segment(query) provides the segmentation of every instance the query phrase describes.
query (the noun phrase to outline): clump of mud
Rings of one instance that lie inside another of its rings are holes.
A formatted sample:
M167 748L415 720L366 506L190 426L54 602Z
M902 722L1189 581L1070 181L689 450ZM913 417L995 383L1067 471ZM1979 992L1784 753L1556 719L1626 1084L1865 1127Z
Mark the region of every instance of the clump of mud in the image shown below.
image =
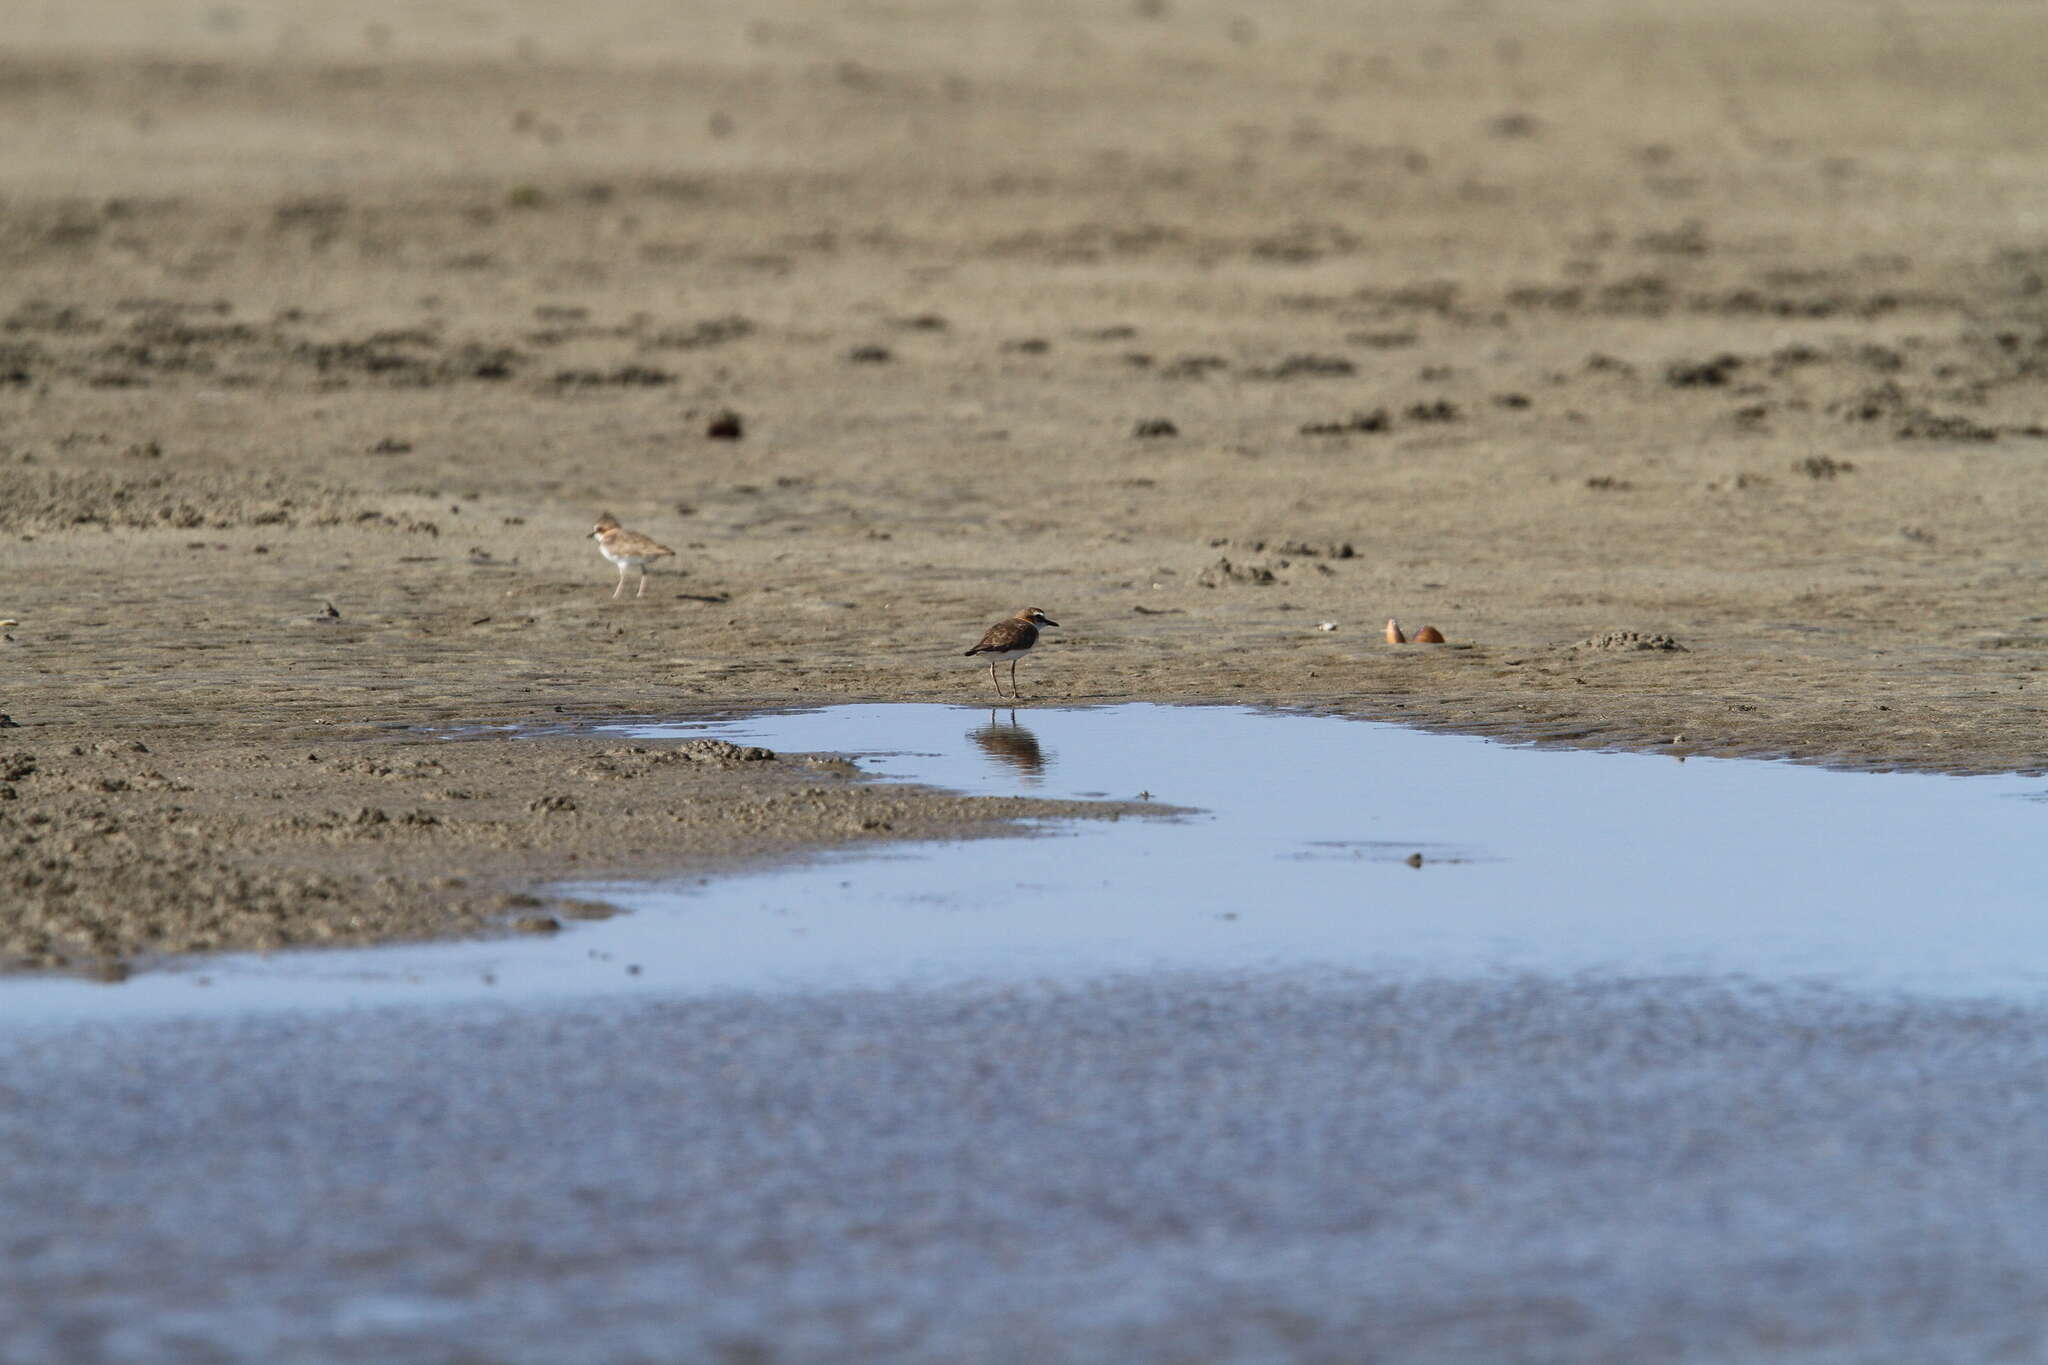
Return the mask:
M1237 563L1226 557L1221 557L1213 564L1203 570L1196 579L1198 585L1205 588L1242 585L1257 586L1271 586L1281 581L1270 566L1260 563Z
M1688 652L1676 638L1663 634L1645 634L1634 631L1609 631L1577 643L1572 648L1622 652L1643 651Z
M727 740L704 738L660 748L636 745L615 746L573 766L570 771L595 780L638 776L663 767L697 764L728 768L747 763L777 760L775 751L760 746L740 745Z
M367 941L421 936L423 926L410 890L386 879L309 870L241 866L201 849L161 822L128 820L112 806L71 811L72 818L53 820L45 809L16 814L0 809L0 895L9 906L0 919L0 966L75 967L137 955ZM427 931L476 933L486 922L482 907L443 895L444 918Z

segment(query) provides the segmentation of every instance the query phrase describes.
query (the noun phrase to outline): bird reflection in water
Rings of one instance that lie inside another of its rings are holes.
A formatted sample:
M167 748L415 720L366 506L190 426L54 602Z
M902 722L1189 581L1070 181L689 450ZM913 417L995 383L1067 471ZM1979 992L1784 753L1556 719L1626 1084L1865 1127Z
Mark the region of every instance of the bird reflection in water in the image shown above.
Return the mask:
M1019 771L1027 781L1034 784L1041 780L1048 764L1048 756L1031 730L1016 721L1016 712L1012 709L1006 722L998 721L996 710L992 709L988 725L969 731L969 737L988 756Z

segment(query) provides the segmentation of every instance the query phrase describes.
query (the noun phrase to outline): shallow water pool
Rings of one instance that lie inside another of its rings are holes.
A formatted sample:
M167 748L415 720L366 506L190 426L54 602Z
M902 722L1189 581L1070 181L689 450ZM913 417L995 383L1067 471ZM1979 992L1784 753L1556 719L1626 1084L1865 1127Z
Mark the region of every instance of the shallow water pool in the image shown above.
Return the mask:
M106 986L63 980L15 981L0 989L0 1018L72 1018L496 998L505 1000L1059 978L1167 968L1343 967L1432 975L1506 972L1728 975L1945 994L2031 996L2048 985L2048 783L2038 778L1845 773L1774 763L1544 750L1328 717L1154 705L1001 711L928 705L865 705L707 721L601 727L648 744L715 736L791 752L846 752L872 773L975 793L1147 801L1196 813L1035 825L1022 837L854 849L748 875L658 883L581 883L570 889L635 911L549 938L213 958Z
M1142 705L1082 710L989 711L935 706L867 706L748 718L709 732L784 750L848 750L871 771L972 793L1151 799L1201 812L1177 819L1062 824L1056 838L912 848L697 887L590 887L622 905L701 920L704 974L794 978L816 973L1060 974L1077 970L1317 964L1458 973L1481 969L1730 974L1966 993L2028 991L2048 985L2048 783L2039 779L1848 773L1778 763L1545 750L1326 717ZM619 730L650 742L707 733L696 727L641 725Z

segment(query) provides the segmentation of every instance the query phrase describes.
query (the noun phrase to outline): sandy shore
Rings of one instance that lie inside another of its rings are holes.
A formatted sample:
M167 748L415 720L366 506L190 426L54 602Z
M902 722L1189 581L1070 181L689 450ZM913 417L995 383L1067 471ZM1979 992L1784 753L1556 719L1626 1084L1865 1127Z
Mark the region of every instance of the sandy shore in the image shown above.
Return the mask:
M967 828L1013 808L866 788L831 766L607 753L597 740L474 737L424 750L419 729L856 700L975 700L987 682L959 652L991 621L1030 602L1063 622L1022 673L1034 700L1275 703L1516 738L1960 772L2048 767L2038 680L2047 648L2048 264L2037 94L2043 18L2015 5L1612 7L1394 7L1368 30L1331 9L1241 13L1196 0L1090 9L595 5L418 18L402 5L134 18L109 0L40 11L0 59L7 195L0 218L0 610L0 902L0 955L24 965L117 964L168 950L425 935L558 911L517 900L544 878ZM631 601L582 535L605 510L679 551ZM1385 618L1443 629L1448 648L1382 645Z

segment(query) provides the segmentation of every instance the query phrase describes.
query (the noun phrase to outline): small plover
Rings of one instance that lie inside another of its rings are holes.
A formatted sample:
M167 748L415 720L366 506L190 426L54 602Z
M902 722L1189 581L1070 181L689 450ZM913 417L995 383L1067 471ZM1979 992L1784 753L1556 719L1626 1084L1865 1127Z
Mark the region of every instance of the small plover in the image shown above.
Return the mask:
M622 591L628 568L639 570L639 584L636 597L643 596L647 579L645 563L674 555L673 550L640 533L623 529L614 518L607 513L597 521L591 534L604 558L619 567L619 579L613 595L615 601Z
M1041 627L1057 627L1059 623L1050 619L1042 609L1031 607L1019 611L1015 616L991 626L978 643L965 652L965 656L984 655L988 657L991 680L999 697L1003 696L995 667L997 660L1008 659L1011 663L1012 696L1016 695L1016 662L1036 644Z

